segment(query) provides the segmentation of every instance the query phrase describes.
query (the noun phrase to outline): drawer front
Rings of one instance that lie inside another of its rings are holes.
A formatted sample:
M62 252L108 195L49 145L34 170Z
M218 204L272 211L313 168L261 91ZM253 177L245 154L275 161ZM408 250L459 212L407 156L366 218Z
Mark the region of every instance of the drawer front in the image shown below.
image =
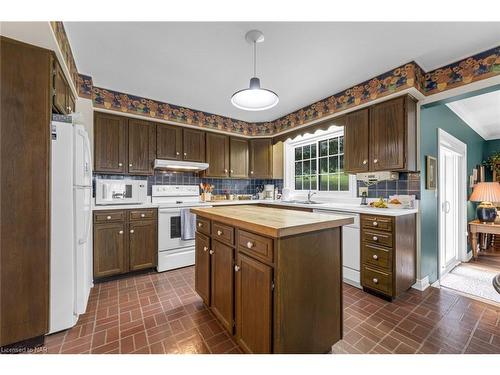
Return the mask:
M369 215L363 215L362 218L362 227L365 228L375 229L387 231L392 231L393 229L393 219L390 217L373 216Z
M393 243L393 240L392 233L383 232L379 231L363 230L362 233L362 238L366 243L377 244L385 246L392 247Z
M141 209L137 210L133 209L135 210L129 210L128 212L129 216L129 220L133 221L134 220L140 220L155 219L156 217L156 210L154 209Z
M124 221L126 218L126 211L122 210L110 210L108 211L94 211L94 223L104 223L109 222Z
M264 260L264 261L273 262L273 240L262 236L241 230L238 230L238 251L244 252L253 257Z
M209 236L210 236L211 230L211 224L210 220L200 217L197 216L197 224L196 224L198 232L203 233Z
M212 232L212 238L226 243L230 245L234 245L234 228L217 222L213 222L212 225L211 234Z
M364 265L362 269L362 286L381 292L388 295L392 295L392 274L388 272L377 270L368 266Z
M392 249L384 248L364 243L362 247L362 262L365 264L369 264L383 268L384 268L390 271L392 266Z

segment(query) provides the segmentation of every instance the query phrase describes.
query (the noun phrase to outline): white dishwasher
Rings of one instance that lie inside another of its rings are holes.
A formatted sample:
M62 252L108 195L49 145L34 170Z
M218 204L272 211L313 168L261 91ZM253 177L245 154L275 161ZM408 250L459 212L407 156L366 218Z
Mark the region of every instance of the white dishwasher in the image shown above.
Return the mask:
M356 287L361 288L360 281L360 221L359 214L338 211L315 209L314 212L326 214L332 214L350 217L354 218L354 223L343 226L342 239L342 249L343 271L343 281Z

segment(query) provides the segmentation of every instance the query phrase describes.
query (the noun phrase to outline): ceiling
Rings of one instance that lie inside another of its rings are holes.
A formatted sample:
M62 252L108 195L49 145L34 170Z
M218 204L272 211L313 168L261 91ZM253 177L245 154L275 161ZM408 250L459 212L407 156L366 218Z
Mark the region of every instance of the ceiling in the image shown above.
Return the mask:
M408 62L414 60L426 71L433 69L496 46L500 32L500 23L358 23L230 22L64 22L79 72L93 77L93 85L251 122L270 121ZM272 109L260 112L249 112L232 107L230 96L237 90L248 87L252 71L252 46L244 40L246 31L257 28L265 33L265 42L258 45L257 75L261 80L262 87L275 91L280 97L280 103Z
M482 137L486 140L500 139L500 90L452 102L445 104L454 112L466 123Z

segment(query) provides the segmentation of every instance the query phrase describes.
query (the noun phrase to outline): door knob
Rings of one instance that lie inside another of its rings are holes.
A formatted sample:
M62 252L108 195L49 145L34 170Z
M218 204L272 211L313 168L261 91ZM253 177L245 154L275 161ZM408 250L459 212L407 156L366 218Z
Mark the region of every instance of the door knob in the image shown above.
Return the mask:
M203 248L204 249L202 250L206 252L208 249L208 247L204 246Z
M211 255L215 254L214 253L214 250L210 250L209 253Z
M238 272L240 269L241 268L237 265L234 266L235 272Z
M377 278L373 278L372 282L373 280L373 283L378 284L378 279Z
M378 260L378 256L377 255L373 255L373 258L374 260Z

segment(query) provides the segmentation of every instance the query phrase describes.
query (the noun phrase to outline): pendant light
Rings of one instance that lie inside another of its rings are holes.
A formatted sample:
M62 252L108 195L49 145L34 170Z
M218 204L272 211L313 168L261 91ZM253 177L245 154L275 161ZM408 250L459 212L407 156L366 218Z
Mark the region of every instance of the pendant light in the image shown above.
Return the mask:
M264 41L264 36L262 32L258 30L252 30L246 33L245 38L248 42L253 44L254 59L253 63L254 67L253 76L250 80L249 88L243 89L234 93L231 98L231 103L236 107L244 110L255 111L267 110L277 105L279 101L278 95L274 92L260 87L260 80L256 75L256 44Z

